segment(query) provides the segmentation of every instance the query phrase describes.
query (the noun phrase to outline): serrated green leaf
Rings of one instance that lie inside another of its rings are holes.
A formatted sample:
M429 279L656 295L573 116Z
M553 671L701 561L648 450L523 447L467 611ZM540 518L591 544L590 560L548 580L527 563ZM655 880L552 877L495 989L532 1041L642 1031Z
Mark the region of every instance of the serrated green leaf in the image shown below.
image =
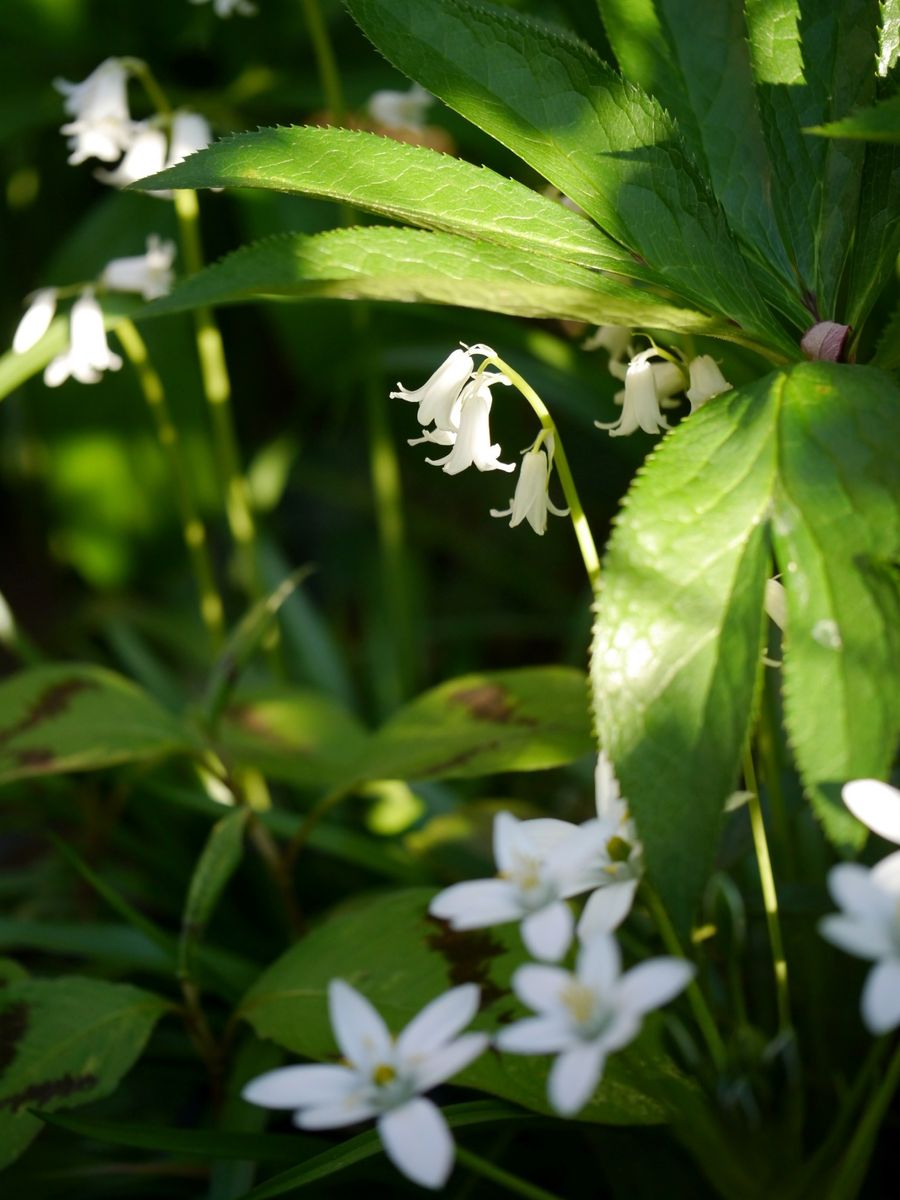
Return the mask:
M475 1027L493 1030L513 1015L525 1015L508 988L511 973L528 958L515 925L457 934L426 914L432 891L423 888L370 896L325 921L276 961L262 976L242 1002L239 1011L260 1037L270 1038L295 1053L316 1059L331 1058L336 1052L328 1015L327 985L336 976L362 991L382 1013L390 1028L396 1033L426 1004L453 985L471 981L480 984L482 1003ZM666 1110L656 1094L654 1082L687 1086L666 1059L640 1043L609 1060L599 1090L578 1119L611 1123L656 1123L666 1119ZM534 1111L550 1113L546 1092L547 1060L484 1054L454 1081L511 1100Z
M887 77L895 66L900 56L900 0L881 0L880 6L881 16L879 31L877 72L880 77Z
M176 968L180 976L193 979L196 974L194 958L202 936L223 891L240 863L243 851L243 839L250 813L248 809L237 809L227 814L213 826L193 871L183 914L181 933L178 946Z
M784 700L786 724L799 771L831 838L840 843L857 844L863 831L840 802L840 785L849 778L887 776L900 734L900 630L900 484L896 469L896 448L900 443L900 390L888 377L873 369L811 366L786 377L779 401L779 467L772 526L774 550L787 596L788 619L785 637Z
M760 265L781 276L780 291L797 287L771 205L772 171L756 105L741 0L624 0L599 0L608 37L626 78L660 101L672 117L698 163L704 166L732 228L758 253ZM791 305L792 318L802 325L807 316L796 296Z
M659 104L619 78L582 42L514 13L459 0L348 0L348 9L377 47L398 67L518 155L584 209L605 232L646 261L678 295L705 309L708 305L790 356L790 344L760 297L711 190L684 147L676 128Z
M581 215L515 181L478 166L426 148L411 146L375 134L335 128L292 127L264 129L219 141L176 166L134 185L150 190L158 186L177 188L235 187L273 189L331 199L423 228L457 234L656 283L655 274Z
M348 762L360 759L369 734L356 718L334 699L312 690L281 686L240 692L225 711L217 731L216 748L226 761L255 767L270 777L306 788L319 789L331 787L346 777Z
M238 250L215 265L179 283L170 295L153 302L146 311L151 316L205 306L260 298L305 299L366 299L449 304L529 317L552 317L699 332L740 342L743 335L736 326L656 297L653 293L572 264L448 234L378 227L332 231L312 236L293 234L275 237Z
M823 125L811 127L807 132L826 137L857 139L869 141L900 142L900 93L883 100L869 107L858 110L843 119Z
M839 284L856 226L865 151L856 143L817 139L804 130L826 124L874 100L877 0L836 0L824 5L815 0L746 0L745 8L752 64L763 125L773 169L773 194L783 235L792 253L801 288L809 294L811 309L822 319L840 319L836 309Z
M689 418L662 443L631 490L608 548L599 596L591 666L598 739L612 757L644 843L648 871L682 929L687 927L711 866L724 802L735 781L750 718L760 659L763 584L769 571L771 537L789 595L788 629L785 637L786 721L805 786L822 818L831 816L822 788L859 775L884 776L896 744L898 696L886 681L896 678L899 613L888 564L900 547L896 506L890 514L891 455L897 442L897 388L888 377L870 368L802 364L718 398ZM845 833L829 820L825 831L841 841Z
M369 1130L354 1137L302 1164L264 1182L243 1195L239 1200L270 1200L328 1177L367 1159L384 1154L384 1147L377 1130ZM473 1102L443 1107L441 1111L449 1126L455 1128L500 1122L525 1122L535 1119L511 1107L489 1102Z
M372 736L355 768L362 779L393 779L414 780L477 777L505 771L531 771L563 765L593 750L588 714L588 685L583 671L564 667L540 667L474 674L447 681L404 706Z
M0 990L0 1020L3 1024L3 1070L0 1076L0 1168L17 1157L41 1129L42 1123L30 1110L38 1106L48 1111L78 1106L111 1093L139 1055L156 1022L170 1006L164 999L131 986L72 976L52 980L30 979L16 981Z
M114 765L188 753L196 748L185 728L137 686L114 673L92 666L74 664L37 666L21 672L0 684L0 783L31 776L98 769Z

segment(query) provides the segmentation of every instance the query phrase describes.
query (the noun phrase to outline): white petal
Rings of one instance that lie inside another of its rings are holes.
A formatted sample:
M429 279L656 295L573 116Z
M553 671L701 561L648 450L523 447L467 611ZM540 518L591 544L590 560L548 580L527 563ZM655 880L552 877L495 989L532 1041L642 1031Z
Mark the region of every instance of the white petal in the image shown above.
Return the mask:
M267 1108L280 1109L295 1109L310 1105L330 1104L346 1098L359 1084L359 1075L349 1068L337 1065L299 1065L272 1070L250 1081L243 1089L241 1094L244 1100Z
M561 1018L544 1016L533 1018L527 1018L502 1028L494 1037L495 1046L506 1052L523 1054L543 1054L559 1052L572 1044L573 1038L570 1028Z
M850 915L862 917L879 912L891 913L893 906L889 899L879 889L873 877L873 871L858 863L841 863L831 868L828 875L828 888L836 903Z
M598 755L595 771L595 803L598 817L603 818L617 814L621 798L620 787L611 760L605 752L601 751Z
M531 913L522 921L521 928L522 939L527 949L534 957L545 961L554 962L562 958L571 943L574 929L574 920L568 904L560 900Z
M213 139L208 121L200 114L186 111L182 111L175 114L172 124L168 156L166 166L172 166L182 161L189 155L209 145Z
M694 965L683 959L671 957L661 957L643 962L626 972L619 984L618 993L620 1002L633 1013L643 1014L666 1004L683 990L690 983L696 972Z
M359 1123L376 1115L380 1111L367 1097L365 1091L358 1091L339 1101L299 1110L293 1115L293 1122L299 1129L313 1130L338 1128Z
M523 911L517 897L517 889L507 881L498 879L485 880L467 881L453 885L434 897L429 906L430 914L449 921L454 929L461 930L477 928L519 920Z
M872 779L860 779L847 783L842 790L842 796L845 804L854 816L879 836L896 843L900 843L900 790L878 780Z
M866 959L881 959L890 954L893 948L893 941L890 925L885 921L870 917L833 914L825 917L819 922L818 928L821 936L845 952Z
M396 1050L401 1057L428 1054L452 1039L470 1022L477 1012L480 996L480 989L475 983L469 983L450 990L429 1003L405 1028L397 1039Z
M889 911L894 914L896 904L900 899L900 850L881 859L871 870L871 880L876 886L882 897L886 897L890 906Z
M581 1109L591 1097L600 1080L605 1063L605 1052L598 1042L578 1044L560 1054L552 1066L548 1080L548 1097L553 1107L563 1115L573 1115Z
M583 945L578 955L576 975L579 981L601 994L608 992L616 984L621 972L621 956L616 939L608 934L598 934Z
M328 990L330 1018L335 1037L342 1052L350 1063L365 1070L389 1059L393 1049L391 1036L382 1018L366 998L342 980L336 979L330 982Z
M521 836L519 832L520 822L513 814L505 810L501 810L495 814L493 829L493 850L495 862L499 872L509 872L514 869L517 853L520 849Z
M488 1035L481 1033L468 1033L428 1055L423 1062L415 1067L415 1077L417 1090L424 1092L462 1071L488 1048L489 1041Z
M58 387L68 379L72 372L71 356L69 351L65 351L52 359L45 369L43 376L44 384L49 387Z
M421 1186L436 1189L442 1187L452 1170L454 1155L454 1143L446 1122L437 1107L428 1100L419 1097L380 1116L377 1123L380 1136L388 1157L403 1174Z
M12 348L15 353L24 353L38 343L47 331L54 315L56 308L57 293L55 288L44 288L34 293L28 308L19 323L13 337Z
M558 846L569 839L580 827L570 822L554 818L534 818L523 821L518 825L521 833L527 841L528 846L535 855L543 857L548 855Z
M583 942L591 940L597 933L610 933L624 921L631 909L638 883L638 879L627 879L606 884L597 889L589 896L577 926L578 937Z
M861 1000L861 1007L863 1019L868 1029L875 1035L883 1034L900 1024L900 962L895 958L875 964L865 982Z
M572 982L572 975L563 968L534 963L529 963L520 967L514 972L511 983L516 996L525 1004L537 1012L553 1014L559 1014L566 1011L561 999L562 991Z

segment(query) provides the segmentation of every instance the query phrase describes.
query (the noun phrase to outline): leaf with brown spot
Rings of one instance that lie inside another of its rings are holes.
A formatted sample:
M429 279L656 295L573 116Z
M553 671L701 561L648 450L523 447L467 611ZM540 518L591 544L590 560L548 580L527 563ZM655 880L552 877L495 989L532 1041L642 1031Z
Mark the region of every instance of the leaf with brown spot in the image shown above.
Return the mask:
M493 960L505 952L505 946L495 939L488 930L454 931L448 922L429 916L436 927L427 938L428 947L442 956L447 963L450 980L455 986L470 982L478 984L481 992L480 1009L490 1007L493 1003L509 993L491 981L490 972Z
M28 776L99 769L117 764L188 752L196 748L191 733L133 683L113 673L88 665L48 665L29 668L0 683L0 784Z
M0 991L0 1062L6 1062L0 1078L0 1169L14 1160L41 1129L41 1121L28 1110L37 1105L49 1111L73 1107L109 1094L138 1056L157 1021L170 1005L162 998L128 985L77 977L64 977L55 979L15 979Z

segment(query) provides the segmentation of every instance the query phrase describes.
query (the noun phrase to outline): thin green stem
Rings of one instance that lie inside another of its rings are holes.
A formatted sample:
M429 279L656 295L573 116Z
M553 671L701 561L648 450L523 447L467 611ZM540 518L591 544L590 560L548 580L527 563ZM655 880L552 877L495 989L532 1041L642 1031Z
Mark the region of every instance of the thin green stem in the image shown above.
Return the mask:
M779 1027L783 1031L792 1027L790 1005L788 973L781 928L777 893L753 761L749 747L744 754L744 781L749 794L748 808L755 851L759 873L768 933L772 957Z
M171 116L172 108L164 91L156 79L148 64L143 59L127 57L121 60L123 67L138 79L146 92L151 103L157 112L165 116Z
M559 1200L558 1196L525 1180L499 1167L462 1146L456 1145L456 1157L460 1163L479 1175L512 1193L524 1197L528 1200Z
M597 550L568 462L558 431L550 413L539 396L523 377L499 357L489 357L482 362L479 371L483 371L488 365L496 365L528 401L539 420L543 429L553 436L554 452L553 458L570 514L571 521L592 589L595 593L599 585L600 575L600 562Z
M149 356L146 345L133 322L123 318L115 325L115 333L135 371L146 403L153 419L159 443L169 462L181 522L182 534L190 558L199 597L200 612L214 651L219 649L223 641L224 627L223 604L217 585L207 542L206 529L195 505L190 482L190 474L182 455L179 433L171 415L162 382Z
M320 81L331 121L335 125L340 125L345 115L345 106L339 71L325 22L318 4L317 0L302 0L304 17L313 47Z
M711 1011L696 980L692 980L685 991L696 1021L705 1041L711 1057L718 1071L723 1071L726 1064L726 1051ZM672 956L688 959L661 898L645 878L642 883L643 893L666 948Z
M850 1200L857 1195L867 1167L876 1135L895 1093L900 1085L900 1045L898 1045L880 1085L872 1096L867 1106L855 1127L848 1147L827 1192L830 1200Z
M313 831L323 817L352 792L355 784L341 786L328 793L316 803L292 837L285 850L284 863L287 871L292 871L300 854L305 847Z
M760 729L758 734L757 747L761 758L762 772L766 787L776 844L780 851L782 860L790 877L795 879L797 872L796 857L788 812L781 782L781 764L779 754L779 728L775 707L776 703L771 671L766 671L763 683L763 698Z

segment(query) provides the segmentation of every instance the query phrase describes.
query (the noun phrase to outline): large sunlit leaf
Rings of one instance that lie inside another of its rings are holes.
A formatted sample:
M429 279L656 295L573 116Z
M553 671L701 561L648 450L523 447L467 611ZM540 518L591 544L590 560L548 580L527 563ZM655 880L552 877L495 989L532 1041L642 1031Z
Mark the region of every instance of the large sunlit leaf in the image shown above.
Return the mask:
M616 76L583 42L514 13L462 0L348 0L349 10L372 41L399 68L517 154L584 209L612 237L642 257L678 293L702 308L712 303L718 311L790 355L792 350L761 298L711 191L662 106Z
M879 13L877 0L833 0L825 5L815 0L745 0L746 19L759 106L773 170L773 196L784 236L793 254L801 287L809 294L811 307L820 319L841 319L836 310L838 287L856 226L865 149L859 143L817 138L806 132L808 127L824 125L875 99L876 31Z
M495 172L429 149L407 145L375 134L335 128L292 127L265 129L219 141L159 175L139 182L142 190L158 186L188 188L225 187L259 188L307 194L343 202L415 226L459 234L653 282L654 273L583 217L563 205Z
M900 549L896 484L891 499L892 457L898 438L898 391L887 375L868 368L806 363L720 397L692 416L662 443L631 490L606 554L594 636L592 676L598 738L612 756L644 841L648 871L682 926L687 925L709 872L725 800L734 785L751 715L761 650L763 585L770 570L771 545L789 596L785 641L786 721L803 779L829 834L842 841L847 833L827 804L827 788L857 775L885 775L898 732L897 693L886 682L895 677L900 609L890 563Z
M154 302L146 311L151 315L260 298L303 299L366 299L449 304L529 317L558 317L600 323L641 325L708 334L741 341L741 330L720 318L704 315L658 298L652 293L576 265L450 234L380 227L330 231L319 235L290 234L272 238L240 249L213 266L181 282L171 294Z
M185 728L136 685L113 673L100 668L79 664L30 667L0 684L0 783L30 776L99 769L118 764L188 753L195 747Z
M338 976L363 992L383 1014L390 1028L397 1033L426 1003L457 983L476 982L481 988L482 1007L474 1026L492 1031L512 1017L526 1015L508 989L512 971L528 958L515 925L456 934L426 913L432 892L427 889L413 889L367 898L321 924L273 964L248 993L238 1010L261 1037L271 1038L295 1054L315 1059L332 1059L337 1053L328 1018L327 989L329 980ZM664 1121L667 1114L659 1095L664 1087L678 1086L680 1078L666 1058L643 1043L610 1059L599 1091L579 1116L581 1120L640 1124ZM455 1082L505 1098L539 1112L550 1112L546 1097L547 1059L486 1053L462 1073Z
M31 1110L39 1108L49 1111L87 1104L110 1093L140 1054L156 1022L171 1005L154 994L126 985L78 977L61 977L53 980L29 979L14 981L0 990L0 1165L5 1166L21 1153L43 1126Z

